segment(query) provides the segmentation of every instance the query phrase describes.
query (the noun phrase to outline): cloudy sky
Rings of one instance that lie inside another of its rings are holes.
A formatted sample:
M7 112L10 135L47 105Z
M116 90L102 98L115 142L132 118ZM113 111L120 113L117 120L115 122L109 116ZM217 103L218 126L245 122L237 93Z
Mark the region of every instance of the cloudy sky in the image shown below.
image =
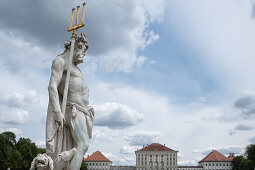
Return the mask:
M255 1L249 0L133 0L87 0L85 10L85 27L80 30L86 32L90 47L86 55L86 62L80 65L90 90L90 103L95 109L96 113L92 139L87 154L100 150L116 165L135 165L134 151L147 144L157 142L179 151L178 163L182 165L194 165L214 148L226 155L231 151L239 155L245 146L255 142L255 47ZM66 31L69 21L72 8L83 3L82 1L54 0L26 0L20 1L10 0L6 1L0 0L0 74L1 78L0 89L0 132L8 130L16 133L18 137L27 137L36 142L38 146L44 146L45 130L45 121L48 99L47 89L50 73L51 61L63 51L64 42L72 35Z

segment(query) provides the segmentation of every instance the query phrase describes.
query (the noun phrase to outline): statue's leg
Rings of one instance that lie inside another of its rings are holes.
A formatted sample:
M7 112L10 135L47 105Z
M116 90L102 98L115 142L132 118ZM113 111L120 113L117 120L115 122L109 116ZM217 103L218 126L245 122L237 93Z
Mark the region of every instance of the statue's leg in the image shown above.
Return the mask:
M74 131L74 138L76 139L77 145L76 152L72 160L71 159L70 168L72 170L79 170L83 160L83 158L85 154L88 149L89 145L89 138L87 130L86 121L86 116L81 112L77 110L77 114L73 121Z

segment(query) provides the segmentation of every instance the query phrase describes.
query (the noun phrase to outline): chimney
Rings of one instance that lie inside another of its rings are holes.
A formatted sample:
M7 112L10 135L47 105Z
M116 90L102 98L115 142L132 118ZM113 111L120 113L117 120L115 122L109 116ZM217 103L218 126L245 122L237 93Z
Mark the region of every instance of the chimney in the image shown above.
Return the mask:
M234 157L234 153L229 153L229 157Z

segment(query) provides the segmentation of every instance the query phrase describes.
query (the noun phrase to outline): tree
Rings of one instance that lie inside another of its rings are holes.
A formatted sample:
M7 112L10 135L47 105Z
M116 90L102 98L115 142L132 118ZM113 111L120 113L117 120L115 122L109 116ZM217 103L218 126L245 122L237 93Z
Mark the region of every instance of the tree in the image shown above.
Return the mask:
M83 161L81 166L80 169L81 170L87 170L87 164Z
M46 153L46 149L44 148L38 148L38 153L42 153L40 154Z
M38 153L38 150L34 142L33 142L28 138L20 138L16 145L17 150L19 151L22 156L23 160L21 167L21 169L29 169L32 161L34 157L36 157Z
M46 150L40 149L38 149L35 144L30 139L26 138L20 138L17 143L16 140L16 136L14 133L10 132L4 132L0 134L0 169L6 169L9 167L10 169L19 170L29 169L32 161L35 156L40 152L44 152Z
M243 159L241 163L239 165L238 169L241 170L254 170L255 164L252 160L248 159Z
M16 148L15 146L16 144L16 136L14 133L10 132L5 132L1 134L0 135L0 169L6 169L9 167L12 169L19 169L19 168L23 161L22 160L22 156Z
M248 159L253 160L251 161L255 162L255 144L250 144L252 145L248 145L245 150L245 155L247 158Z
M242 161L244 158L241 154L240 156L233 157L235 158L232 160L233 167L233 170L239 170L239 165Z
M6 131L8 132L4 132L1 134L5 136L3 137L5 137L7 141L5 142L9 143L7 144L13 147L16 143L16 135L12 132Z

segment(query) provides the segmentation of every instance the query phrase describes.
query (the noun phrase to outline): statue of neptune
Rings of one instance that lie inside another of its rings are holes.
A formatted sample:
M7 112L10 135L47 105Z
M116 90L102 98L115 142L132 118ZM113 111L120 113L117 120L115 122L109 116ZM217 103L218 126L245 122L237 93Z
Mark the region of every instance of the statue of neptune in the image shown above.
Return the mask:
M83 57L85 56L85 52L88 48L85 33L81 33L80 36L75 37L75 42L72 61L67 99L66 110L65 115L61 111L61 107L65 85L68 63L68 59L70 51L71 42L68 40L65 44L65 51L54 59L52 63L50 80L48 88L49 94L49 101L46 125L46 154L52 158L54 162L54 170L63 170L61 169L70 170L79 170L85 154L89 145L89 140L92 136L92 129L94 122L94 110L89 104L89 90L84 81L84 77L77 64L83 63Z

